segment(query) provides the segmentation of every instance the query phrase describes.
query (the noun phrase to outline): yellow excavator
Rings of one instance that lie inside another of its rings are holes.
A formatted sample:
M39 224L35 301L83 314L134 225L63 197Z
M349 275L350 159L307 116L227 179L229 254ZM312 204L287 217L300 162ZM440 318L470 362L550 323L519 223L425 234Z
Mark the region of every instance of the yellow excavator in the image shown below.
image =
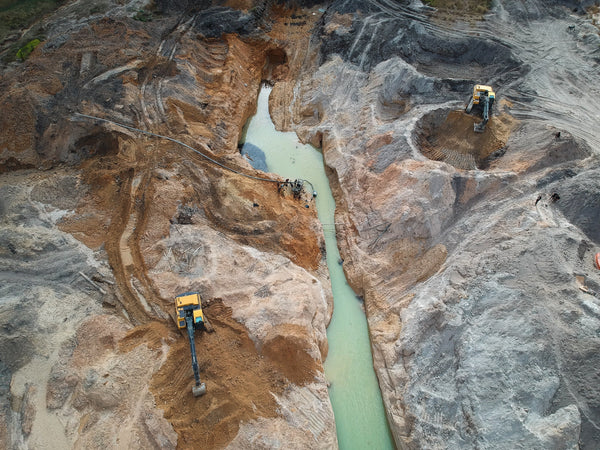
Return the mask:
M469 114L473 111L481 114L483 118L482 122L474 124L474 131L482 133L483 132L491 114L492 109L495 99L495 93L491 86L476 84L473 89L473 93L465 110L465 112Z
M212 328L204 316L201 305L201 298L198 292L186 292L175 297L176 311L176 322L179 329L186 329L189 341L192 358L192 364L195 380L195 384L192 388L192 394L196 397L206 394L206 384L200 381L199 369L195 347L194 334L194 330L199 330L212 331Z

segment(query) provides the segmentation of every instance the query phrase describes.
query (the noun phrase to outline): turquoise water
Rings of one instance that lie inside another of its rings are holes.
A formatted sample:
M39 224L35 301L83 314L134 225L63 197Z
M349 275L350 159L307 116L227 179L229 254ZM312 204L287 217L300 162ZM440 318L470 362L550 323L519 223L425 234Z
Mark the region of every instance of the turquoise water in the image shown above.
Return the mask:
M324 168L322 154L312 146L300 144L294 132L283 133L276 131L268 111L268 98L271 91L270 87L263 87L259 96L257 113L248 123L245 130L244 142L260 148L264 153L268 170L290 180L303 179L310 181L317 192L316 203L318 215L325 231L326 250L334 300L334 311L332 320L327 330L329 353L325 363L325 374L331 384L329 393L335 417L339 446L342 450L393 449L394 445L388 426L378 385L373 366L366 318L360 301L347 283L341 264L335 235L334 218L335 204ZM314 200L298 202L298 208L315 207ZM305 200L311 196L305 194Z

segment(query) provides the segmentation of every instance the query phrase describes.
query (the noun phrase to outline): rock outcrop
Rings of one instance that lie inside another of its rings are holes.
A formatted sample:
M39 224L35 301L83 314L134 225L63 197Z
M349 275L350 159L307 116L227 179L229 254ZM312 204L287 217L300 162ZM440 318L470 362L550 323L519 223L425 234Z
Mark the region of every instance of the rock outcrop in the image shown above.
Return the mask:
M0 442L2 447L271 448L335 448L338 440L321 364L327 355L326 327L333 309L323 254L322 230L314 213L279 195L276 184L247 178L213 164L189 146L239 172L262 177L238 152L243 124L253 112L261 81L274 83L271 110L275 124L322 148L337 205L336 226L348 281L365 301L376 369L391 429L399 448L594 448L600 439L600 396L597 371L600 342L600 274L591 259L600 249L600 222L597 118L599 37L586 1L497 1L491 10L454 23L419 1L255 1L200 2L161 0L148 8L139 2L106 2L99 11L93 1L68 2L40 22L46 36L25 62L3 63L0 79L0 281ZM208 395L193 399L189 348L172 321L174 295L189 290L199 291L216 332L197 337L198 356ZM472 125L480 119L461 112L476 81L494 85L498 99L485 135L471 137ZM83 118L76 112L111 119L131 128ZM134 131L133 127L176 139L188 146Z
M596 390L599 317L597 291L600 275L592 260L600 245L596 231L600 206L595 199L599 142L595 127L594 100L598 85L593 62L597 56L598 32L584 10L558 2L499 2L480 24L438 23L428 10L413 3L336 1L329 7L312 39L321 56L312 73L304 72L290 118L279 119L280 124L291 124L305 140L322 143L326 163L330 168L338 207L337 218L345 270L356 291L365 298L376 367L391 427L399 448L595 448L600 400ZM474 118L461 112L476 81L493 84L499 99L487 131L490 142L472 132Z
M270 10L268 3L257 9L241 1L237 8L176 2L158 2L156 10L140 10L144 5L108 3L104 14L89 14L92 3L67 4L42 22L47 36L25 63L9 63L2 72L0 160L2 277L0 312L2 331L0 446L10 448L49 445L58 448L176 448L270 447L282 442L288 448L337 447L335 424L321 365L327 354L326 327L333 311L321 231L315 212L278 193L276 184L238 175L260 176L239 153L237 144L244 124L253 111L262 79L281 80L290 75L285 47L302 46L315 19L296 25L288 40L281 39L291 12L282 8ZM191 395L192 373L187 339L175 331L173 296L192 289L201 293L204 309L216 332L197 336L198 359L209 393L198 400ZM188 146L134 131L131 127L174 138ZM81 117L78 113L111 119L131 128ZM210 161L208 157L232 168L233 172Z

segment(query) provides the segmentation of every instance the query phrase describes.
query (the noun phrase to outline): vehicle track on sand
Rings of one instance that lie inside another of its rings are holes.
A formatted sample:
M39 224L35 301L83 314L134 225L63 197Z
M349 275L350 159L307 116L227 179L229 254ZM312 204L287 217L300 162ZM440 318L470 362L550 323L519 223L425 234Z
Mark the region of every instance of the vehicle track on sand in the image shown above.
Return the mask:
M105 246L118 288L119 298L125 312L134 325L142 324L152 319L165 319L166 317L156 305L161 303L154 291L151 281L146 273L146 269L139 245L141 235L147 222L146 209L153 190L151 184L151 174L147 169L143 169L142 174L136 175L134 169L130 169L120 174L121 183L108 229Z
M596 100L600 95L600 86L594 81L597 77L597 65L592 62L597 59L599 39L595 28L587 17L569 13L567 9L562 10L563 14L551 13L558 7L537 1L515 2L504 1L499 4L495 19L485 24L490 30L511 48L513 53L522 61L521 65L527 68L527 73L502 87L500 94L509 99L513 104L512 113L515 117L531 121L550 122L555 127L565 129L594 147L600 148L600 140L594 132L600 119ZM521 4L523 13L516 22L512 14L507 14L507 8L518 9ZM554 16L551 21L542 19L548 16Z
M229 48L226 43L219 41L207 41L195 39L194 49L190 50L190 45L185 41L191 39L191 33L198 16L194 16L188 20L180 24L167 36L161 41L156 50L155 62L168 68L175 68L178 64L187 63L191 55L197 72L195 75L209 82L215 81L215 75L225 64ZM168 88L169 80L152 70L149 70L144 77L140 86L138 96L144 124L149 129L168 122L167 108L163 100L163 91Z

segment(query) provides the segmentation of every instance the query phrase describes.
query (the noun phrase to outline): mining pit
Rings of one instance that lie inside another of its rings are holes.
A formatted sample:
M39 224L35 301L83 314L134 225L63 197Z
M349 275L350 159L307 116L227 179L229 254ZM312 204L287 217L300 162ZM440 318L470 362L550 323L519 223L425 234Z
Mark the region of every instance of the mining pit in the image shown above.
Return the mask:
M338 448L339 443L324 365L328 351L327 329L334 308L323 233L336 233L340 266L364 309L375 372L392 438L397 448L596 448L599 441L600 272L593 262L600 249L598 105L600 96L598 7L590 0L473 1L311 0L271 2L254 0L176 1L44 1L5 1L0 8L0 403L0 448ZM264 81L273 86L268 108L277 130L295 132L302 142L319 145L337 209L331 223L321 224L314 209L277 188L285 179L252 167L238 147L244 125L255 112L258 93ZM192 397L193 374L187 339L175 326L174 296L187 291L199 292L215 332L195 336L201 377L208 389L205 397ZM464 113L464 104L476 83L492 84L498 97L484 134L472 130L481 117Z
M417 124L415 133L417 142L422 153L429 158L436 161L442 161L453 166L458 169L466 170L487 169L492 161L501 157L506 151L505 147L516 120L505 113L492 116L486 126L484 131L480 133L473 130L474 125L481 122L482 118L476 115L471 115L459 110L452 110L440 109L424 115Z

